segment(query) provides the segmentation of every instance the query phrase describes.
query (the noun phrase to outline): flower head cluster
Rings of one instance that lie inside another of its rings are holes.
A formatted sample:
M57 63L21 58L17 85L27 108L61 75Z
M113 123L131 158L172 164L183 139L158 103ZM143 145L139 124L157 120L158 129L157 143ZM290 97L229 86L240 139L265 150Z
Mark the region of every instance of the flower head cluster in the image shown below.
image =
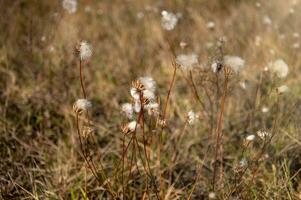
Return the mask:
M74 103L73 108L73 110L75 113L80 114L84 112L87 112L90 108L91 110L92 104L89 100L85 99L79 99Z
M239 72L243 67L244 69L245 61L243 59L237 56L232 56L226 55L228 56L224 56L224 64L226 67L230 67L235 73L239 73Z
M71 13L75 13L77 10L77 0L63 0L62 2L62 6L67 12L71 14Z
M91 45L87 42L86 41L82 41L76 49L77 52L79 56L80 60L88 60L92 55L92 49Z
M155 93L156 87L156 83L153 79L153 78L149 77L145 76L147 77L141 77L132 83L132 88L131 86L130 92L132 99L132 103L126 103L122 104L121 109L124 114L130 119L132 119L133 118L135 113L139 113L143 110L141 109L148 111L148 114L152 115L153 114L158 114L158 111L159 105L156 101L156 97ZM124 126L129 128L123 130L124 134L127 131L131 131L134 130L130 128L133 126L127 127L130 125L131 121L128 125Z
M161 13L162 17L161 18L161 25L165 30L170 31L174 29L178 22L178 16L175 14L171 12L169 12L165 10L164 9Z
M193 53L189 54L181 54L177 56L176 60L177 64L181 67L182 70L187 71L191 70L198 65L198 58L197 54Z
M276 60L275 62L269 63L268 67L271 72L275 74L276 74L277 77L281 78L285 78L288 74L289 70L288 65L281 59Z

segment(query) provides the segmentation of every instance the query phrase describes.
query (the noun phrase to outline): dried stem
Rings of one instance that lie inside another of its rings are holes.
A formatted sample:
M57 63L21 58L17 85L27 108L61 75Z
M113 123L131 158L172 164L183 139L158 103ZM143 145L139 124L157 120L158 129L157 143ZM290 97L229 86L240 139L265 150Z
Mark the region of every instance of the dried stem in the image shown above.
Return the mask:
M225 79L222 98L221 100L220 111L217 121L216 136L215 152L214 163L213 180L213 192L215 189L215 185L217 169L217 161L220 147L222 139L222 131L223 119L225 104L227 92L227 88L229 79L229 75L227 74L225 74Z

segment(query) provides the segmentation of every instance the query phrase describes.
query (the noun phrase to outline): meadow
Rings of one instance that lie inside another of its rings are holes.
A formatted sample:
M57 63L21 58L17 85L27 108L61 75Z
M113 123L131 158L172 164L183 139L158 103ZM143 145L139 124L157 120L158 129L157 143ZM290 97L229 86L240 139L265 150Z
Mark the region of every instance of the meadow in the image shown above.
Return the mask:
M301 0L52 0L0 0L0 199L72 199L104 199L183 200L221 199L238 200L259 199L287 200L301 199L301 128L300 124L301 106L301 64L300 41L301 27Z

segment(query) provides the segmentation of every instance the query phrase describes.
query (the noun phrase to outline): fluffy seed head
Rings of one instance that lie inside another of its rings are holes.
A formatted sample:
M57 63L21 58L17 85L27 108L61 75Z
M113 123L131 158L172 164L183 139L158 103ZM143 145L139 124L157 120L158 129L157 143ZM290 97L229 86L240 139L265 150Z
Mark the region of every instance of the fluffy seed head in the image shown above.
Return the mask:
M269 63L269 68L272 73L276 74L277 77L281 78L285 78L288 74L289 70L288 65L281 59L279 59L272 63Z
M198 56L194 53L190 53L192 54L181 54L177 56L176 60L177 64L179 64L182 70L187 71L192 70L198 63Z
M196 113L191 110L191 111L188 112L187 119L189 124L191 125L195 123L196 119L200 118L199 117Z
M128 103L123 103L125 104L122 104L121 108L122 110L129 119L131 119L133 116L133 112L134 110L132 104Z
M241 58L237 56L232 56L226 55L228 56L224 56L224 64L226 67L230 67L235 73L239 73L240 70L244 67L245 63L245 61Z
M124 126L122 127L122 131L124 134L128 134L134 132L136 129L138 125L136 121L132 121L130 122Z
M170 31L174 29L177 24L178 20L178 19L177 15L171 12L166 12L168 11L164 10L161 13L162 17L161 18L161 25L165 30Z
M85 112L87 111L92 107L92 103L86 99L79 99L74 103L73 107L73 111L78 114L82 114L80 113Z
M92 48L90 44L85 41L82 41L79 45L78 49L77 50L79 54L80 59L83 60L88 60L92 55Z
M145 77L141 77L138 79L141 83L144 86L145 90L149 90L150 91L155 92L156 88L156 83L152 77L146 76Z
M62 2L62 6L67 12L71 14L71 13L75 13L77 9L77 0L63 0Z

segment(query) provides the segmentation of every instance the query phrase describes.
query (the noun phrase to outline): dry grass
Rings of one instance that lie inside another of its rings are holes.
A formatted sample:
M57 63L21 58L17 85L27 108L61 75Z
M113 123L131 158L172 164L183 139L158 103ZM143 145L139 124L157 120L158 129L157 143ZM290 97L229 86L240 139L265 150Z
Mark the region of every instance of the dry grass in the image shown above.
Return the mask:
M214 192L217 199L300 199L301 140L300 135L301 94L300 85L301 51L291 46L301 41L294 33L301 33L301 1L266 0L261 2L261 7L256 6L256 0L169 0L165 1L139 0L80 0L77 12L69 15L62 7L60 1L18 0L2 0L0 4L0 153L0 199L114 199L180 199L208 199L209 192ZM137 131L137 145L147 149L148 160L137 155L137 159L129 171L132 148L128 152L128 157L123 156L123 140L129 143L131 136L123 136L120 126L128 121L120 111L120 105L130 100L129 90L132 81L143 75L151 75L158 83L157 92L162 112L167 104L166 118L167 126L161 129L145 122L145 133L149 143L144 145L141 130ZM98 180L93 175L82 156L76 130L76 115L72 111L72 103L82 96L78 68L78 60L74 52L74 46L82 40L86 40L93 45L93 57L84 66L84 79L88 96L93 104L91 118L97 131L86 142L97 169ZM221 55L215 47L207 48L211 43L215 45L221 36L227 36L227 41L223 47L223 54L237 55L246 60L246 66L239 75L231 75L225 95L223 70L216 75L210 69L211 63ZM170 97L166 102L174 70L172 55L195 52L199 57L199 66L190 74L177 70ZM280 58L284 59L289 66L289 75L284 79L279 79L262 70L268 63ZM160 25L161 13L163 9L183 14L174 30L166 32ZM266 130L274 136L263 141L257 136L253 142L246 143L245 138L259 130ZM193 126L186 123L187 112L192 109L200 114L200 119ZM276 94L276 87L287 84L291 90L283 95ZM268 16L273 20L271 25L262 24L264 16ZM210 20L216 23L214 31L205 27ZM246 167L240 167L239 162L244 158L249 161ZM247 79L246 89L242 89L239 83ZM178 45L183 40L189 45L183 49ZM262 106L268 107L270 112L262 113ZM126 166L122 169L120 162L124 157ZM121 179L123 175L130 178L127 182ZM255 43L257 36L261 37L260 44ZM221 137L216 146L216 134ZM160 146L157 138L162 133ZM149 160L149 169L143 165ZM162 150L158 159L158 146ZM225 104L222 112L222 98ZM160 189L156 196L155 188ZM291 7L296 12L290 13ZM149 175L151 171L154 181Z

